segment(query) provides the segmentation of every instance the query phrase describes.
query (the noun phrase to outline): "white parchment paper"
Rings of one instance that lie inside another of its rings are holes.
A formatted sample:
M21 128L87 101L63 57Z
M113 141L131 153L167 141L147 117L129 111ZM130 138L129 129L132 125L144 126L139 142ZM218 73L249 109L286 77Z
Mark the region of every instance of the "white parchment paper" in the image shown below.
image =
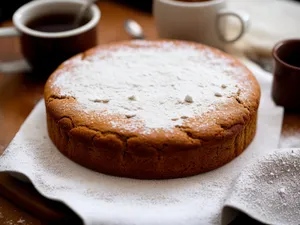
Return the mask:
M233 186L236 179L243 168L251 163L256 161L260 156L273 151L278 145L280 135L283 113L283 109L274 105L270 97L271 83L272 76L267 73L248 63L258 80L262 90L261 104L259 110L257 133L255 139L243 154L223 167L207 173L187 178L157 181L150 181L113 177L88 170L74 163L62 155L52 143L47 134L44 101L38 103L0 159L0 171L17 171L27 176L41 194L49 198L61 200L81 216L85 224L129 224L153 225L160 224L191 224L221 224L221 215L225 200Z

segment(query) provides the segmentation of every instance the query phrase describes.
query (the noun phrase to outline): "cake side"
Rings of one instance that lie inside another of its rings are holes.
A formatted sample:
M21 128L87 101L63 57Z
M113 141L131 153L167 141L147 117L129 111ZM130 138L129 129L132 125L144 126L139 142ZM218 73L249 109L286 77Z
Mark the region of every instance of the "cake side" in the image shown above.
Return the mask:
M209 171L220 167L231 161L243 152L255 137L257 116L256 113L242 129L240 124L230 128L232 133L239 132L231 138L215 141L209 141L203 144L197 139L189 139L190 144L178 144L174 143L170 146L164 142L160 143L161 148L154 147L151 145L145 145L144 140L137 137L131 137L129 138L120 136L116 133L104 133L82 126L74 128L72 122L69 118L63 118L58 122L47 114L48 131L50 138L59 150L66 156L79 164L96 171L111 175L142 179L164 179L186 177Z

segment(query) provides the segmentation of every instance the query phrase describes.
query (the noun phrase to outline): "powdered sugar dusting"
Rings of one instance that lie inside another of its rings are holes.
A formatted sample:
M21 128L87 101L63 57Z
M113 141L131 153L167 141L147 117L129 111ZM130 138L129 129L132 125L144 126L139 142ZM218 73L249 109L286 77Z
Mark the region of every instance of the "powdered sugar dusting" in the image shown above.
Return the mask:
M171 42L161 42L158 48L154 48L152 42L146 41L133 41L134 47L125 45L111 51L103 49L81 61L76 61L74 67L68 70L61 70L53 85L60 88L60 95L75 97L80 104L81 108L87 111L92 111L100 114L119 115L123 118L131 121L133 128L138 122L143 121L144 128L157 128L168 129L183 123L182 117L191 117L215 110L216 105L233 100L229 98L238 92L237 80L232 77L241 71L231 66L232 60L219 56L208 49L200 51L189 45L183 44L176 46ZM119 124L113 123L117 127L122 127L122 120Z

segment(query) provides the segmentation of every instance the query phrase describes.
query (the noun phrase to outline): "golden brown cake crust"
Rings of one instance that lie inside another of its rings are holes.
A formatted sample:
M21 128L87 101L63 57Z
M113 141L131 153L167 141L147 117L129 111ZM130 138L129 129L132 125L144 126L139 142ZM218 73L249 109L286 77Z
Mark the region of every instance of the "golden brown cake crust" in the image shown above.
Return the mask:
M226 103L216 106L214 110L186 119L182 124L174 126L171 130L154 129L150 132L143 132L143 128L131 129L121 129L112 125L107 121L117 121L122 124L131 122L118 114L114 115L101 114L82 110L77 99L73 96L61 94L60 86L54 84L61 74L72 69L79 61L86 60L104 50L114 50L124 46L135 48L140 48L140 43L132 41L100 46L75 56L60 66L51 76L46 83L44 95L47 115L48 132L51 139L58 149L69 158L82 165L99 172L112 175L144 179L159 179L183 177L197 174L217 168L225 164L241 154L250 143L255 135L257 117L260 95L260 88L252 73L239 62L221 51L198 44L179 41L160 41L146 42L156 49L164 42L171 43L175 46L189 45L201 51L209 50L219 57L229 59L231 66L237 68L241 73L231 76L238 81L238 90Z

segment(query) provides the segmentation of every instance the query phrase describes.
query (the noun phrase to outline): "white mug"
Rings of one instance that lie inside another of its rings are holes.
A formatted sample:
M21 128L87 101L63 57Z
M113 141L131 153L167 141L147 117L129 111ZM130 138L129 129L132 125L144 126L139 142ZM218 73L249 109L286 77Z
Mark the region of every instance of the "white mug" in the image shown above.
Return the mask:
M161 38L165 38L186 40L200 42L217 48L224 49L226 43L233 43L242 37L247 30L249 23L249 16L245 13L226 9L226 0L211 0L200 2L189 2L170 0L154 0L153 12L158 33ZM226 18L224 18L230 16L236 17L241 25L240 32L234 37L229 40L226 36L226 31L222 30L226 27Z

